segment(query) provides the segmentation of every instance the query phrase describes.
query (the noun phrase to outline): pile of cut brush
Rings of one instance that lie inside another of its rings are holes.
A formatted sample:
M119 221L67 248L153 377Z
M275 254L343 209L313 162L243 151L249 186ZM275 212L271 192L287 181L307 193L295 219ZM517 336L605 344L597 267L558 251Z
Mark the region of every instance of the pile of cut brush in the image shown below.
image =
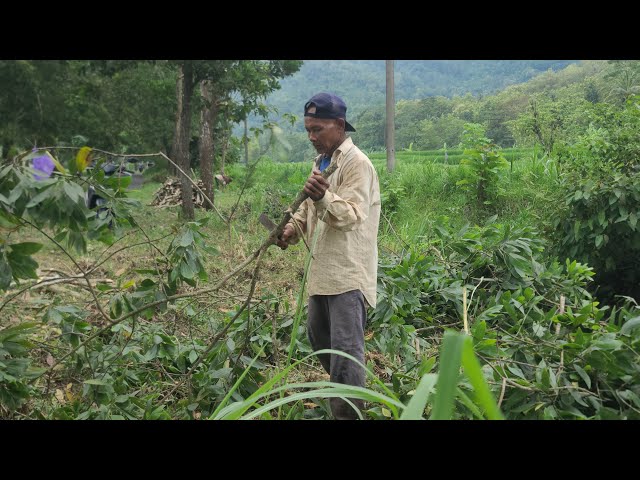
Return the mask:
M181 205L182 201L182 196L181 181L176 178L168 178L160 188L155 192L153 201L149 204L152 206L158 206L163 207ZM197 189L193 188L192 199L193 199L194 207L204 208L206 200L203 196ZM204 185L202 180L198 180L197 184L200 189L204 191Z

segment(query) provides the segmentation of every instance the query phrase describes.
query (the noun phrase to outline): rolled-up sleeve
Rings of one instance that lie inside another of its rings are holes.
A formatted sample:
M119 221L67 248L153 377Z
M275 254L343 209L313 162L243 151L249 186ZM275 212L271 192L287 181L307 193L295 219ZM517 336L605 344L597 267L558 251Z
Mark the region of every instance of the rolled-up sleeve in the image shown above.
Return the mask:
M347 167L342 173L343 180L335 193L327 189L323 198L314 203L319 218L335 229L343 231L350 231L359 227L367 218L369 212L371 185L373 173L368 165L362 162L355 162Z
M289 244L293 245L297 244L300 240L300 235L298 229L294 224L294 220L300 228L303 234L306 234L307 228L307 220L308 200L304 200L296 212L292 215L292 219L286 225L291 225L294 229L294 234L289 240Z

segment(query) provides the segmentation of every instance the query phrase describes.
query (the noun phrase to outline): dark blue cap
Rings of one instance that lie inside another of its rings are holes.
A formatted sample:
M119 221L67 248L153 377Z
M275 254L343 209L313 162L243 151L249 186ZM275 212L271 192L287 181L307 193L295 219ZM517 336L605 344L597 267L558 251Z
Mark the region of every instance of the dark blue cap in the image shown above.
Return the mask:
M336 119L340 118L345 120L345 131L351 131L355 132L355 128L346 121L346 112L347 108L345 102L339 97L330 93L323 92L315 95L304 105L304 116L316 118L332 119ZM308 113L308 109L315 105L316 109L316 113Z

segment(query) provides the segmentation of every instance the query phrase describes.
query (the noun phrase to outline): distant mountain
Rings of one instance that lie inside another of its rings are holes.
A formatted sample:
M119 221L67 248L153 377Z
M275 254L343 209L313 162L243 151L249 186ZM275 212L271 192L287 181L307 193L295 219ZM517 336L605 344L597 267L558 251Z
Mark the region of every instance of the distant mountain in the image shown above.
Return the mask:
M418 99L430 96L442 96L449 97L470 93L474 95L485 95L494 93L510 85L523 82L549 69L558 70L578 61L572 60L398 60L395 64L395 89L396 101L403 99ZM268 104L277 108L280 113L292 113L301 117L304 102L318 91L331 91L343 97L348 105L348 114L355 115L367 107L385 102L385 60L308 60L297 73L281 82L282 88L271 95L267 100Z

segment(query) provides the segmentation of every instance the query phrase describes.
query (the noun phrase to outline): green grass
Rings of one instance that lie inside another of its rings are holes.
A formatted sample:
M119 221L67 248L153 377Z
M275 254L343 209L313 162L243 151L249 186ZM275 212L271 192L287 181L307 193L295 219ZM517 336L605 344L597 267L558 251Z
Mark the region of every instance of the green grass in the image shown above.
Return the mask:
M157 182L145 181L140 188L136 189L131 189L127 191L127 197L139 200L142 202L150 203L153 198L155 192L160 188L162 184Z
M463 149L448 149L446 159L444 150L440 149L439 150L419 151L396 151L396 160L397 164L403 163L404 164L423 163L427 162L451 165L458 165L463 157ZM533 148L504 148L502 152L507 161L516 161L532 154ZM380 165L386 167L386 152L376 152L368 154L375 166Z
M390 175L386 168L386 153L374 153L369 155L379 176L382 194L387 189L400 189L399 202L394 212L383 209L395 229L407 242L424 240L433 237L432 225L439 216L449 216L453 225L461 227L465 223L484 224L487 218L495 214L500 222L506 222L517 226L534 225L544 232L557 208L559 194L556 185L556 173L553 164L547 164L534 156L530 148L503 149L503 153L508 160L513 160L513 171L510 166L501 170L499 177L499 196L493 204L479 212L472 194L456 184L465 177L464 167L459 165L459 160L462 156L462 150L449 150L449 159L455 159L456 163L442 164L442 151L397 152L396 170ZM243 221L253 222L264 211L275 221L303 186L310 169L310 163L280 163L264 159L259 163L240 204L238 213ZM216 203L223 212L231 209L246 177L246 168L241 165L231 165L227 170L235 180L225 191L216 193ZM383 245L393 249L402 249L402 243L390 229L385 218L380 219L380 240Z
M384 210L395 230L406 242L426 240L433 236L432 225L439 216L447 216L456 227L466 223L483 224L488 217L495 214L500 222L507 222L515 226L534 225L544 232L557 208L561 192L557 191L555 166L532 155L532 149L504 149L503 153L509 159L513 158L513 171L510 166L501 171L499 177L499 196L495 203L479 212L471 194L456 184L464 178L464 168L458 164L443 164L438 157L442 151L399 152L395 171L391 175L387 171L383 152L372 154L372 161L378 173L382 192L389 188L401 189L398 207L393 211ZM236 209L233 235L241 235L246 239L259 238L265 232L256 220L263 211L276 222L303 185L310 170L310 163L279 163L265 158L259 162ZM247 170L243 165L233 164L226 171L235 181L223 190L215 190L215 203L225 217L231 212L247 177ZM130 196L148 205L161 184L147 181L140 189L128 191ZM380 243L394 249L401 249L402 243L390 229L386 220L381 217L380 228ZM197 209L196 216L213 215L213 229L227 229L216 215ZM161 215L178 218L179 207L157 209ZM449 159L461 154L461 150L450 150Z

